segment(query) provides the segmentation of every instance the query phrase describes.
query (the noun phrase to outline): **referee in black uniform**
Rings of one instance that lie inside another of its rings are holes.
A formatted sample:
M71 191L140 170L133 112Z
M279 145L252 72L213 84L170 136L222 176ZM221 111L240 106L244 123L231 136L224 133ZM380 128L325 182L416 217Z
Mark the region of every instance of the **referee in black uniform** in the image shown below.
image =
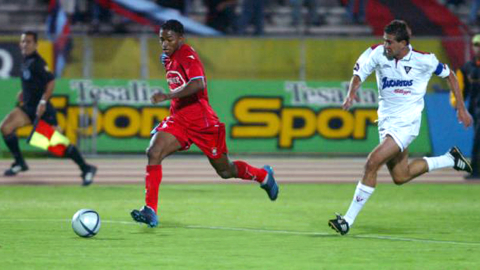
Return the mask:
M21 74L22 90L18 95L19 107L15 107L3 120L1 124L1 130L5 143L12 154L15 160L11 167L4 172L4 176L14 176L22 171L27 171L28 167L20 151L16 131L18 128L32 124L37 116L49 124L55 127L57 126L56 112L49 100L53 92L55 83L54 76L48 69L45 60L37 53L37 33L30 31L26 31L21 36L20 47L23 58L21 69ZM83 181L83 185L90 185L96 172L96 167L85 163L85 161L75 145L70 144L66 149L65 156L69 157L78 165L82 172L81 176Z
M465 101L469 100L468 112L472 115L474 122L474 137L471 160L472 173L464 177L469 180L480 180L480 34L476 34L472 39L473 51L474 52L473 59L465 63L457 72L458 81ZM455 106L456 102L455 98L451 94L451 103Z

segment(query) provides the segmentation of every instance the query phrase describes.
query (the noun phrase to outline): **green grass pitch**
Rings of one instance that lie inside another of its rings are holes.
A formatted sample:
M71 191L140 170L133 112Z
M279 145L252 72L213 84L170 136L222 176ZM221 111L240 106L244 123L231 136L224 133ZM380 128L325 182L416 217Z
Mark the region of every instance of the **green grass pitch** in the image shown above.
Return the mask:
M355 184L282 184L278 201L270 202L258 185L200 184L167 184L160 187L160 227L152 229L133 222L129 215L130 210L143 205L144 188L140 185L110 186L95 185L85 188L74 186L0 186L0 269L480 269L480 184L412 184L400 187L390 184L380 184L357 219L356 224L347 236L339 236L327 226L327 220L334 217L334 212L345 212L353 195ZM89 240L74 235L70 221L74 213L80 208L92 208L100 214L102 223L99 234Z

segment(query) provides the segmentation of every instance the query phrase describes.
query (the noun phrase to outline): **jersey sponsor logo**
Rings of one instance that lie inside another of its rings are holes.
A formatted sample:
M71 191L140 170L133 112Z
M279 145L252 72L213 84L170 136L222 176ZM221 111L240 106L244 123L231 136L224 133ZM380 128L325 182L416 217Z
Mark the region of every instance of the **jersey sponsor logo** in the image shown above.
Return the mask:
M401 80L389 79L386 77L385 76L382 80L382 90L386 88L393 87L412 86L413 84L413 80Z
M167 80L169 84L181 84L181 79L177 77L171 77L173 78L168 78Z
M187 84L186 83L186 82L182 76L178 71L168 71L166 75L167 81L168 84L171 91L175 91L180 88Z
M196 58L192 55L186 56L189 58L194 59Z
M412 68L413 67L406 66L404 67L407 74L409 73L409 72Z
M407 95L412 93L411 92L410 90L399 89L396 89L395 88L394 93L399 94Z

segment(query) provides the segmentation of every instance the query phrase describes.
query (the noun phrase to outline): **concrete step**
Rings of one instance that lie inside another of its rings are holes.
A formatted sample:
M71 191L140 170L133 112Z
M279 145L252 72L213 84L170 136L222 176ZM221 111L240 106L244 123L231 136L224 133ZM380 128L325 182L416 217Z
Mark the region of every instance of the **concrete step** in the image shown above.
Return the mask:
M348 25L346 18L346 12L344 8L337 5L337 0L325 0L321 7L316 11L324 18L323 24L319 26L315 26L307 27L303 25L296 27L292 26L292 11L290 6L270 6L266 9L265 32L268 35L288 35L295 36L302 35L339 36L369 35L372 31L370 27L365 25ZM13 33L15 34L28 29L41 33L45 31L45 24L48 13L48 5L43 2L35 3L39 0L3 0L0 4L0 33ZM190 18L203 23L207 12L206 8L202 5L197 4L193 12L190 13ZM151 28L133 23L129 23L126 28L129 32L136 33L149 32ZM79 23L71 27L73 33L87 33L89 29L88 25ZM114 31L114 25L103 24L100 30L101 33L110 33ZM304 18L308 13L307 8L303 8L302 11ZM238 14L240 11L240 7L238 7Z

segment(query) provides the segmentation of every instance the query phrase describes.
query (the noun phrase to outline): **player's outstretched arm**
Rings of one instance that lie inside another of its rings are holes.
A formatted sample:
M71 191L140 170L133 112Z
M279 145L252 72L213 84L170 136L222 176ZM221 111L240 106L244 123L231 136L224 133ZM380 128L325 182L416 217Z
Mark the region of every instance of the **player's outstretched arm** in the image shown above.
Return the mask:
M459 123L463 123L464 127L468 127L472 124L473 120L472 117L468 112L465 107L463 97L461 93L458 81L456 76L451 70L450 73L448 77L446 78L450 88L453 93L455 97L456 103L457 117L459 121Z
M192 95L204 89L204 82L203 78L199 78L197 79L191 80L187 85L173 92L168 93L164 93L158 92L153 94L151 98L151 102L154 104L167 100L175 98L181 98Z
M361 81L359 77L360 76L354 75L351 80L349 84L349 87L348 91L347 96L344 101L343 105L343 109L345 110L349 110L353 103L353 101L358 99L356 93L359 88L360 87L362 82Z

